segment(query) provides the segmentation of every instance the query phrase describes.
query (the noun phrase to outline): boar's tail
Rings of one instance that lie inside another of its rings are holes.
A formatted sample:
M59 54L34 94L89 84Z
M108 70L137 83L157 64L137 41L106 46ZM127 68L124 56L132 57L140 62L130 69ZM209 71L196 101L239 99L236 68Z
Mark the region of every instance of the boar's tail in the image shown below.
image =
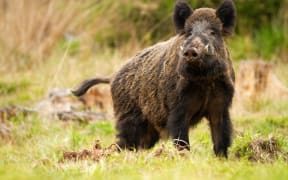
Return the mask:
M75 90L70 91L76 96L81 96L85 94L89 88L97 84L103 83L106 84L110 83L110 79L111 79L110 77L106 78L94 77L96 78L88 79L82 82L78 88Z

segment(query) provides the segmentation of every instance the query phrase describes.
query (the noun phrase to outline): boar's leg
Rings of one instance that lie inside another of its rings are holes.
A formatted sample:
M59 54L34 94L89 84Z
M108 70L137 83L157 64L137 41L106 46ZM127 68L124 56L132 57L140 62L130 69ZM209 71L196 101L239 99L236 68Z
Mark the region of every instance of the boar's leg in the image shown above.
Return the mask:
M216 110L217 108L210 114L210 116L208 118L211 131L213 144L215 146L213 147L215 155L218 156L223 156L227 158L228 156L228 154L227 150L231 143L231 123L229 113L227 108L222 111L222 113Z
M118 140L117 144L121 147L119 148L132 150L136 148L137 148L138 142L139 141L137 137L137 131L139 131L139 129L138 128L141 121L137 115L126 113L128 114L124 114L120 115L116 125L116 128L118 132L117 136Z
M185 149L190 150L189 139L189 123L185 118L185 114L186 114L184 110L179 108L176 108L171 114L169 118L168 117L168 122L167 127L170 134L173 140L174 146L179 150Z
M180 82L179 81L178 88L179 94L181 94L181 98L179 100L176 104L178 104L176 106L169 116L168 119L167 125L168 131L172 138L177 149L181 150L185 148L185 149L190 150L189 139L189 127L198 123L201 119L203 115L203 111L202 106L203 106L201 92L196 92L194 89L194 93L190 93L193 89L190 88L190 86L187 86L187 82L184 80Z
M141 111L140 109L135 108L128 113L122 114L120 115L116 125L116 128L118 132L117 136L118 140L117 144L122 148L131 150L141 148L150 148L157 142L159 138L159 134L158 133L154 128L147 120L143 118Z
M156 130L152 124L147 121L141 125L140 129L142 129L142 132L138 135L140 138L140 145L139 143L140 148L147 149L148 149L154 146L155 144L159 139L159 134L157 130Z

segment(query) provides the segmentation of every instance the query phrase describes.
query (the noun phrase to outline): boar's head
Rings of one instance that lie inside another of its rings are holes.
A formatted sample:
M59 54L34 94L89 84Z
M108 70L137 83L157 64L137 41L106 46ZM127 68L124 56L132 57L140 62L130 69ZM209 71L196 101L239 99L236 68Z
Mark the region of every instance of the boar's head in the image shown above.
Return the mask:
M184 77L193 80L201 78L214 78L227 70L227 61L230 61L228 51L227 51L223 37L233 34L236 16L236 12L234 4L232 0L225 0L217 9L205 8L201 8L194 10L185 2L178 2L175 4L173 17L176 30L176 32L184 38L179 48L179 53L180 59L178 65L178 72Z

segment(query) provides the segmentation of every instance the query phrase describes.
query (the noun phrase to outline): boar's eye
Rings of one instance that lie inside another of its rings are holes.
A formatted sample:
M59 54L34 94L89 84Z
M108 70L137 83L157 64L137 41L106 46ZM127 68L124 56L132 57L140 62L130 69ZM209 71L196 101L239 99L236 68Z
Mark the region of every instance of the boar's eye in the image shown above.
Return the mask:
M215 28L211 28L210 30L209 28L208 34L212 36L215 36L219 34L219 30L218 30Z
M185 30L185 36L187 37L191 35L192 35L192 28L189 28Z
M192 34L192 32L190 31L186 32L185 33L186 36L191 36Z
M217 33L213 30L211 30L209 34L213 36L217 35L215 34Z

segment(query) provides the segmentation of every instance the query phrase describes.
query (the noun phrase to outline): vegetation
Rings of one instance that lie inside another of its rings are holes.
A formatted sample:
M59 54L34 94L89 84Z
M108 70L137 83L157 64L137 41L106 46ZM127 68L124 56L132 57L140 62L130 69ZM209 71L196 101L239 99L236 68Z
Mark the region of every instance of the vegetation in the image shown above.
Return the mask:
M94 54L101 54L103 50L119 51L123 56L129 56L139 49L168 38L174 35L174 29L172 23L171 17L174 1L148 0L135 1L129 0L121 0L117 1L111 0L90 1L86 0L76 1L70 0L66 1L46 0L41 0L36 2L32 0L23 1L11 0L1 0L0 3L1 14L0 19L0 43L1 71L23 69L34 66L39 67L43 62L50 61L51 57L67 50L70 56L75 56L79 59L86 59ZM287 1L283 0L273 1L248 0L244 1L237 1L238 21L235 35L229 42L234 59L238 60L250 58L262 58L266 60L281 61L287 62L288 37L287 33L288 27ZM210 0L202 1L190 0L192 7L196 8L205 6L216 7L222 0Z
M114 142L114 125L110 122L103 122L84 124L73 123L57 121L34 116L27 119L20 117L12 120L8 123L12 129L12 133L9 139L1 140L0 147L0 179L37 179L41 178L48 179L121 179L127 178L136 179L191 179L253 179L257 178L266 179L287 179L287 160L288 144L286 133L288 129L287 116L268 118L264 119L260 117L256 118L242 117L244 118L234 118L235 133L234 142L230 150L230 156L228 160L216 158L211 148L211 141L207 123L203 122L191 132L190 136L191 142L191 152L187 152L179 155L170 142L161 142L152 150L137 152L123 152L119 154L113 154L96 162L91 160L73 161L62 161L64 151L69 151L74 150L79 151L85 148L91 148L95 139L101 140L103 146L107 146ZM162 146L163 143L166 151L159 155L156 153ZM267 140L259 145L259 139ZM269 152L269 148L273 149L272 156ZM275 140L270 142L271 137ZM253 149L253 145L257 150Z
M228 160L216 158L213 153L207 122L204 121L190 132L191 146L191 152L180 154L174 149L170 141L161 141L153 149L145 151L115 153L96 162L91 160L75 161L63 161L63 151L79 151L85 148L91 148L96 139L100 140L104 148L115 142L114 121L108 121L93 123L62 122L36 115L16 117L4 122L11 130L8 137L0 137L0 179L128 179L273 179L288 179L288 173L287 169L288 145L287 133L288 127L288 99L276 98L255 102L251 108L246 108L243 113L236 109L232 109L232 114L234 125L234 139ZM27 0L23 1L13 0L0 0L0 106L14 104L31 107L40 100L53 88L71 88L84 79L96 75L109 75L116 71L125 60L142 48L171 37L174 33L171 17L173 6L173 1L149 0L134 1L130 0L65 0ZM287 11L288 5L286 0L273 1L248 0L244 1L236 1L238 12L238 22L235 35L227 41L236 67L239 61L245 59L262 59L275 62L275 71L285 85L288 85L287 63L288 41L288 15ZM221 0L206 0L200 1L190 0L192 7L198 7L205 6L216 7ZM164 152L158 156L156 152L164 147Z

